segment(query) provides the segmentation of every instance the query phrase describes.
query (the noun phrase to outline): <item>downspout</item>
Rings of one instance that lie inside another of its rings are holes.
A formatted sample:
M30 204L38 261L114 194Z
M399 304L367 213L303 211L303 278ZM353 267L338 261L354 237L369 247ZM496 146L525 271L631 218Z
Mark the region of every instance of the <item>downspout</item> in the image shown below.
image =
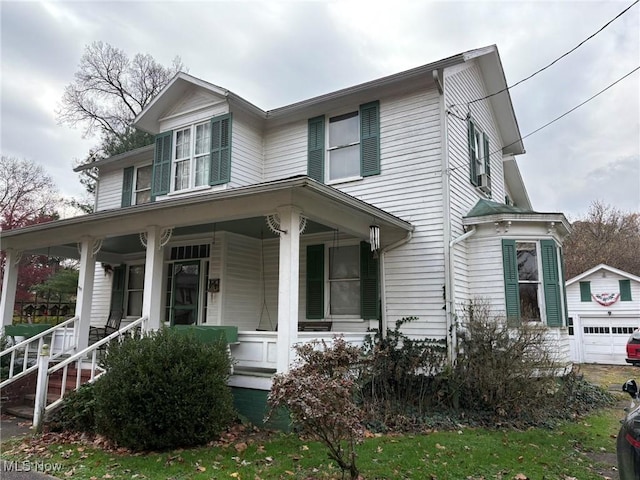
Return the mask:
M379 328L382 338L385 338L387 334L387 325L386 302L386 286L385 261L386 253L407 243L412 239L413 233L412 231L408 231L405 237L391 244L380 250L380 266L381 288L381 315Z
M454 359L455 333L454 329L455 315L455 298L453 272L453 258L451 254L451 211L450 176L451 172L449 165L448 119L445 102L444 87L444 71L441 79L438 70L433 70L433 77L439 92L439 100L441 131L440 139L442 156L442 179L443 225L444 271L445 280L444 284L445 316L446 327L445 334L447 341L447 353L449 364L453 364Z

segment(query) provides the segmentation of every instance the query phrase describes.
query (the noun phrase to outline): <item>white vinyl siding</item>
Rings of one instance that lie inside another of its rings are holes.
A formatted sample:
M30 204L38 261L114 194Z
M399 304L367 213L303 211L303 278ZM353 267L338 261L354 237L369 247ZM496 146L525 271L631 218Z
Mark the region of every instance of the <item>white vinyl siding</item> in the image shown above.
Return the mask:
M445 105L459 105L451 108L455 115L447 115L446 123L448 142L449 170L451 209L451 237L455 238L463 234L462 219L484 195L471 184L469 178L469 162L468 123L465 119L467 102L488 95L482 79L478 65L474 61L445 71ZM457 307L474 297L483 296L474 289L475 279L470 277L473 270L483 278L487 275L491 276L491 271L472 269L472 265L479 260L470 251L465 254L462 247L456 246L453 252L456 289L456 299ZM491 152L499 150L502 144L496 126L495 117L488 101L482 101L471 104L471 115L481 130L488 136ZM490 156L492 187L492 198L503 203L505 194L503 165L501 152ZM500 278L498 285L503 289L503 283L501 265L501 252L498 245L496 251L487 252L487 257L494 256L499 268ZM504 292L500 295L504 306Z
M236 325L240 331L257 329L259 324L259 310L261 303L261 293L262 288L261 281L260 240L227 232L224 236L223 251L224 275L221 279L221 287L224 283L224 305L222 320L222 325Z
M386 254L386 313L390 327L401 317L417 316L420 320L408 324L404 330L408 334L443 338L447 329L443 307L442 288L444 281L443 209L439 98L437 90L433 88L407 93L400 96L380 98L380 175L375 175L352 182L336 183L332 186L411 222L415 229L411 242ZM265 181L307 173L307 118L267 132L265 139ZM301 271L305 266L306 245L320 242L316 239L310 243L304 235L301 239ZM306 304L301 297L299 318L304 318ZM301 274L300 290L304 292L304 275ZM343 326L334 326L333 331L341 330Z
M229 184L229 188L233 188L255 184L263 181L263 173L262 136L261 131L256 125L249 121L247 117L241 113L233 112L231 150L231 178Z
M107 171L101 168L99 178L99 184L96 195L96 211L102 211L121 207L123 179L123 169Z
M95 266L93 292L91 308L91 326L104 326L109 316L111 296L111 289L113 274L106 273L100 262L97 262Z

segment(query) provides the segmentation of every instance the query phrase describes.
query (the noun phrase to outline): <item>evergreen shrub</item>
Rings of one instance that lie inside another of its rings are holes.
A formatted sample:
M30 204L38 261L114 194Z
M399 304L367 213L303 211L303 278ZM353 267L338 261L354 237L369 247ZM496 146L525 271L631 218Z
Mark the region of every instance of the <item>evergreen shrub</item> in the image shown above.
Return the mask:
M180 335L170 329L163 329L146 336L125 338L120 342L111 342L104 360L104 365L107 371L95 385L95 410L97 431L121 446L136 450L161 450L205 444L214 439L230 424L235 420L231 390L227 385L231 362L224 339L212 344L203 343L193 336Z

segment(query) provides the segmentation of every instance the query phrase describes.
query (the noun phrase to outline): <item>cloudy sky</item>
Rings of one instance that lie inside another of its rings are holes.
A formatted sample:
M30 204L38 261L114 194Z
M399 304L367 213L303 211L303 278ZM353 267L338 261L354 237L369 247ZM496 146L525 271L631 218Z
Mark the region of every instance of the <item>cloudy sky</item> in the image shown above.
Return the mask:
M83 130L57 124L55 115L66 85L72 82L86 44L102 40L130 54L148 53L167 66L178 55L191 74L235 92L263 109L270 109L445 58L464 51L492 44L498 45L508 84L515 83L559 57L607 23L636 0L612 1L498 2L350 1L202 2L99 2L95 1L43 2L0 0L0 54L1 64L0 153L41 163L64 195L79 197L85 193L72 169L75 160L84 158L97 139L82 137ZM572 220L584 215L594 199L627 211L640 211L640 72L636 72L581 108L524 141L527 152L518 161L534 207L538 211L562 211ZM526 135L584 101L640 65L640 5L635 6L571 55L510 91L522 134Z

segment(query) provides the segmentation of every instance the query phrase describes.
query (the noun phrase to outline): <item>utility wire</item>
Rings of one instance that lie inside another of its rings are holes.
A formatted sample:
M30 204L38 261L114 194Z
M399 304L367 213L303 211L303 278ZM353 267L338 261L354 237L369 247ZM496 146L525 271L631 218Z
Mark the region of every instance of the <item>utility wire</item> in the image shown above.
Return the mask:
M589 40L601 32L617 19L623 15L640 1L640 0L637 0L621 12L619 14L604 25L597 31L585 39L573 48L560 56L547 65L543 67L527 77L494 93L488 95L471 101L466 104L468 105L487 99L504 92L530 79L553 65L563 58L576 50Z
M522 137L511 143L500 148L500 149L490 153L490 156L503 151L506 148L517 143L522 140L538 132L552 124L571 113L582 106L594 99L598 96L617 84L640 69L640 65L625 75L609 85L578 105L574 107L542 126Z

